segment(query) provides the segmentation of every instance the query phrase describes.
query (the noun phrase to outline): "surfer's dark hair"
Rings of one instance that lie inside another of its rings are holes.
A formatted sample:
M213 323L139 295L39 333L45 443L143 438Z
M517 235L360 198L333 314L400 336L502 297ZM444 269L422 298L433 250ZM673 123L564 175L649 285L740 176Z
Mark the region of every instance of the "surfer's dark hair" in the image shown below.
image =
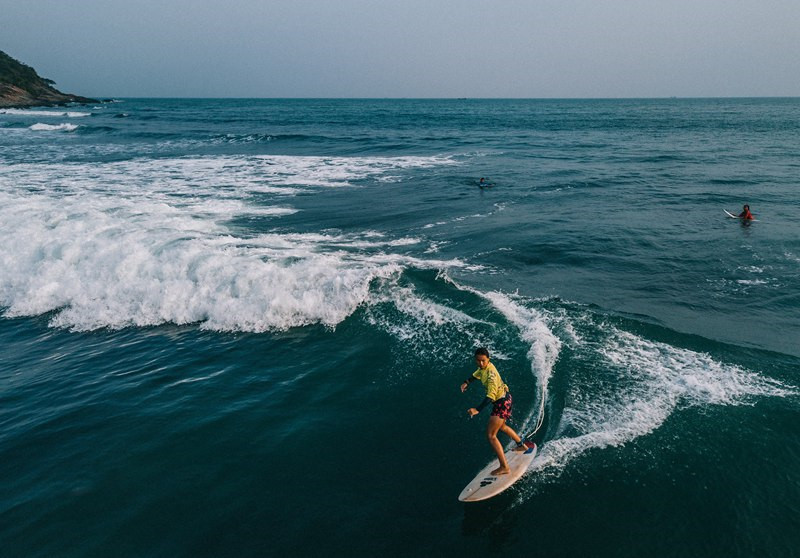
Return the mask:
M475 356L483 355L484 356L489 357L489 351L485 347L481 347L475 350Z

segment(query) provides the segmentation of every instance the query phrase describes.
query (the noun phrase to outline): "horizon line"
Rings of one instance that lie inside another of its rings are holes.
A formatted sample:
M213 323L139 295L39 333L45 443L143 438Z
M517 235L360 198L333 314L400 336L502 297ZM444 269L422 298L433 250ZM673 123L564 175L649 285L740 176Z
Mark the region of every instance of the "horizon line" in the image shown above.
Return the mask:
M347 97L321 96L299 96L295 97L277 96L157 96L150 95L136 96L103 95L93 95L104 100L113 99L184 99L207 100L563 100L684 100L740 99L800 99L800 95L716 96L668 96L594 97L457 97L392 97L388 96L384 97L357 96Z

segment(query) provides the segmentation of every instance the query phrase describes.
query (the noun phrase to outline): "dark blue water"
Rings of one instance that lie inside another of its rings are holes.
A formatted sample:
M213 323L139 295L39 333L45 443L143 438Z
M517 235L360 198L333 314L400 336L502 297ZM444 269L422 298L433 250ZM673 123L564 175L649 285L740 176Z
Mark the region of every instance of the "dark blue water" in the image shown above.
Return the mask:
M800 442L798 376L800 361L800 99L597 100L130 100L89 107L0 112L0 539L7 556L461 556L483 551L546 556L796 556L800 543ZM493 456L484 436L486 415L468 421L465 411L483 397L475 386L464 396L457 386L474 369L471 354L485 345L514 396L513 428L533 434L541 452L516 487L485 504L462 505L456 499L462 488ZM748 203L759 221L744 224L724 216Z

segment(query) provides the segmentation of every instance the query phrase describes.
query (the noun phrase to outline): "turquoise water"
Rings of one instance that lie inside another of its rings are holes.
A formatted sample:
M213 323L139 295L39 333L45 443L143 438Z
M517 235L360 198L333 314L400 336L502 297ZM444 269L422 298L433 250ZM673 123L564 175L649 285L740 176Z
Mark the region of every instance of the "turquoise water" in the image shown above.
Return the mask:
M0 457L0 536L7 556L420 556L461 556L479 551L565 556L795 556L800 546L800 397L800 225L796 192L800 167L800 99L594 100L125 100L93 107L0 111ZM465 411L483 397L476 386L462 395L458 386L473 369L472 352L485 344L515 397L513 428L533 435L541 451L516 487L488 503L465 505L456 501L461 488L493 457L484 436L487 413L469 421ZM723 209L737 212L747 202L759 221L748 225L725 217Z

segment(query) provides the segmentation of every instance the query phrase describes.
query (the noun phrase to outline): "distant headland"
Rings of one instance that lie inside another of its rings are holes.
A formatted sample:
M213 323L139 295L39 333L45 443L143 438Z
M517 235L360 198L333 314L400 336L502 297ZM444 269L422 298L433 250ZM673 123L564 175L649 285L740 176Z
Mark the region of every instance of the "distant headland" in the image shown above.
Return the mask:
M74 103L83 104L101 102L94 99L63 93L54 88L54 81L40 77L34 69L16 60L0 50L0 108L22 108L40 106L59 106Z

